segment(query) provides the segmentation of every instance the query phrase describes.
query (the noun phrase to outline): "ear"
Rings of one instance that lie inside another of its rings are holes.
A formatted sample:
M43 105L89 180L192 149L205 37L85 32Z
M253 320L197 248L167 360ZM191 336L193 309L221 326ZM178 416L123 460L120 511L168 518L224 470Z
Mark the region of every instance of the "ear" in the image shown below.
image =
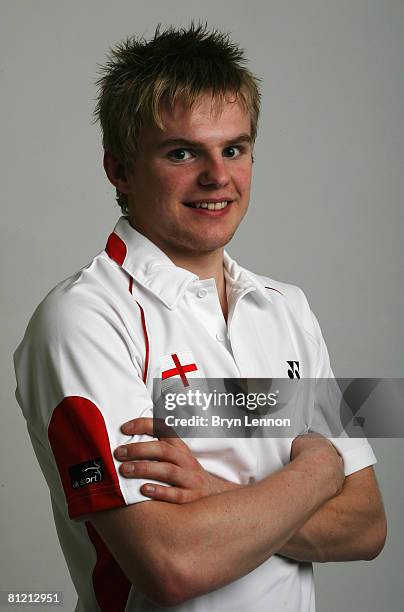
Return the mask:
M119 192L127 194L129 190L129 187L125 165L116 158L111 151L105 151L104 154L103 163L104 169L110 182L117 188Z

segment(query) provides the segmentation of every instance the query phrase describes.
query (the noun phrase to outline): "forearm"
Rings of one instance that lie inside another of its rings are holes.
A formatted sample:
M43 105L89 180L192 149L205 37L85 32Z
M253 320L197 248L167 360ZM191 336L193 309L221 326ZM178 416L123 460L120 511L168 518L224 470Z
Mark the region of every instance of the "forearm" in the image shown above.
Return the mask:
M340 490L318 465L315 471L310 460L298 458L281 470L256 484L224 491L181 505L158 501L151 501L93 515L90 519L113 555L136 588L161 605L175 605L226 585L251 572L273 554L329 499Z
M341 493L328 501L314 513L302 527L296 531L278 552L282 555L295 560L317 562L340 561L369 560L377 556L383 547L386 536L386 521L382 502L376 482L367 485L365 481L358 486L357 476L347 478Z
M172 555L174 550L180 565L176 570L177 575L185 577L190 598L218 588L233 581L250 572L279 550L295 531L299 529L335 492L328 490L323 477L319 478L305 461L296 460L281 470L257 484L228 491L181 506L167 507L167 524L172 524L173 528L169 530L162 523L159 538L161 548L159 554L161 560Z
M278 551L310 518L318 509L340 492L344 481L342 460L330 442L321 436L313 435L300 437L292 443L291 463L254 485L238 486L211 476L198 463L182 440L156 441L129 444L133 451L125 457L133 462L132 477L155 480L153 485L143 485L140 490L154 499L143 503L92 515L90 519L123 570L136 588L160 605L175 605L228 584L249 573ZM144 433L150 436L151 419L136 419L126 433ZM171 483L170 487L159 485L155 482Z

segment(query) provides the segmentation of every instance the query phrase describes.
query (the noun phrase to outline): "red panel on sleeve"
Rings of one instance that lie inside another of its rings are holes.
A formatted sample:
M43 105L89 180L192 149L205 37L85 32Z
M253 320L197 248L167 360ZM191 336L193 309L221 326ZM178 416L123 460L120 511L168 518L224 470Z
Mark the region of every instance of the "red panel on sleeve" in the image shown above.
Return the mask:
M71 396L63 399L53 412L48 429L48 437L56 462L66 497L70 518L75 518L83 514L101 510L105 510L125 505L114 464L107 431L103 417L97 406L88 399L78 396Z
M92 575L92 579L95 595L100 608L102 612L124 612L132 585L91 523L87 521L85 523L87 531L96 551L97 557L96 563Z

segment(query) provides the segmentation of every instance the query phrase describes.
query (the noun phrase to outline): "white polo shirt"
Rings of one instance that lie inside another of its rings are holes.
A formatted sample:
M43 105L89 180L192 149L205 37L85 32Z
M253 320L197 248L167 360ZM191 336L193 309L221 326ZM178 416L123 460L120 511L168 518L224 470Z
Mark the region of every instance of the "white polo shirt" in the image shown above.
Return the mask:
M214 279L201 280L194 274L177 266L154 244L131 227L125 216L120 218L104 250L75 275L58 284L45 298L35 312L14 357L17 381L16 397L25 416L32 444L49 487L58 535L79 599L76 611L133 611L154 609L150 601L134 590L91 524L79 518L90 513L145 501L139 490L144 481L122 478L112 452L117 446L140 438L124 436L119 429L125 421L142 416L152 416L153 379L190 377L223 378L286 378L291 367L302 378L332 377L327 350L317 322L301 289L254 274L240 267L226 252L224 262L229 305L227 326L222 313ZM249 574L227 586L174 608L180 612L213 610L313 612L315 607L311 563L298 563L275 555ZM224 439L220 438L190 439L186 441L202 465L212 473L241 484L258 481L289 463L291 438ZM370 446L364 439L333 440L343 456L346 475L377 462Z

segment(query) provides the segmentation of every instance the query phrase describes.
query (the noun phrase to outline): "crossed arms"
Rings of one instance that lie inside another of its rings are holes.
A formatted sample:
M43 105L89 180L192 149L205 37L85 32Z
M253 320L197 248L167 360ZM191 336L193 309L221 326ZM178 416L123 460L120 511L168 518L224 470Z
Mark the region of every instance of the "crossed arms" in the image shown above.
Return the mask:
M293 441L290 464L254 485L242 486L222 480L206 472L194 457L185 443L175 438L126 445L127 455L116 453L117 458L125 460L120 469L127 476L161 481L173 485L169 487L154 485L151 491L144 484L141 491L152 500L126 507L93 514L88 517L134 586L157 604L164 606L175 605L221 587L249 573L275 553L300 561L338 561L374 558L382 550L386 536L386 521L383 506L373 470L370 466L344 478L342 459L329 441L320 436L300 436ZM123 427L124 433L153 435L152 419L135 419ZM134 472L127 472L128 466L134 466Z

